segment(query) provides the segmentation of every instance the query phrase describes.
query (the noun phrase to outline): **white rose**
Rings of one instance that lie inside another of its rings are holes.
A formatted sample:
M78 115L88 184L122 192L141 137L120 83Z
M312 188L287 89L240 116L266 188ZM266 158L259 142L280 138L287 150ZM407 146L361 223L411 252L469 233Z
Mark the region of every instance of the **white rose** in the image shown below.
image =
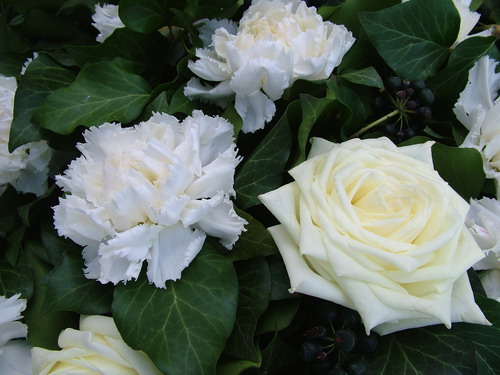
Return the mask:
M93 22L92 24L99 32L96 38L96 41L101 43L113 33L116 29L125 27L120 18L118 12L119 9L117 5L107 4L101 5L96 3L95 7L95 11L92 17Z
M466 270L484 256L464 225L468 204L434 171L431 156L431 142L398 148L387 138L364 140L355 139L339 144L315 138L308 160L289 171L295 181L259 197L265 205L282 223L269 229L283 257L291 281L291 292L299 292L334 302L359 311L367 332L373 329L381 335L404 329L440 323L450 327L452 322L462 321L489 324L475 303Z
M454 107L454 112L459 120L469 131L468 135L460 147L474 148L480 151L483 158L483 166L487 177L495 179L497 187L497 196L500 196L499 182L500 180L500 96L497 95L500 88L500 73L494 73L498 63L488 56L484 56L478 60L469 72L469 76L467 84Z
M31 374L31 357L30 350L31 346L24 340L16 340L14 339L25 338L27 333L27 326L23 323L19 321L22 317L21 312L25 310L26 306L26 299L19 299L20 294L7 298L0 296L0 374L11 375L26 375Z
M235 168L239 161L233 139L233 127L223 118L205 116L202 112L196 111L181 123L174 117L164 114L154 114L149 120L131 128L121 128L119 124L107 124L87 130L84 134L86 142L77 146L83 155L72 162L65 174L56 178L56 183L67 193L54 209L55 226L60 234L83 246L87 277L97 279L103 283L126 281L139 276L144 260L148 262L147 277L158 287L165 287L166 280L176 280L202 248L206 235L218 237L226 248L230 249L241 233L246 222L237 215L229 198L234 195L233 184Z
M459 43L468 38L478 36L490 36L493 32L493 28L488 29L478 33L470 35L469 34L479 21L481 15L476 12L472 12L469 7L470 7L472 0L453 0L453 3L458 12L460 16L460 26L458 34L456 39L451 48L455 48ZM402 0L403 3L410 0Z
M314 7L307 7L305 2L298 0L255 0L244 14L236 31L232 26L222 26L215 30L207 47L196 51L197 61L188 63L191 71L204 80L212 82L220 82L215 87L201 84L198 79L192 79L185 88L184 94L191 98L199 98L211 100L221 105L229 98L235 96L235 108L243 120L243 132L253 132L264 127L264 124L272 119L276 109L273 102L281 97L296 79L317 80L328 78L335 67L339 65L342 58L355 41L352 35L345 27L323 20ZM206 30L215 25L210 23L200 32L203 40L207 39Z
M15 93L17 89L17 80L13 77L0 76L0 195L5 189L7 184L11 184L16 190L26 193L33 193L39 196L43 194L47 189L47 184L48 166L52 153L46 141L31 142L18 147L11 153L8 148L10 136L10 131L13 118L14 102Z
M58 351L52 351L37 347L32 349L33 360L32 365L34 375L80 374L131 375L161 375L161 373L146 354L142 351L134 350L124 342L112 318L103 316L88 316L80 318L80 330L68 328L61 332L58 339L58 344L62 350Z

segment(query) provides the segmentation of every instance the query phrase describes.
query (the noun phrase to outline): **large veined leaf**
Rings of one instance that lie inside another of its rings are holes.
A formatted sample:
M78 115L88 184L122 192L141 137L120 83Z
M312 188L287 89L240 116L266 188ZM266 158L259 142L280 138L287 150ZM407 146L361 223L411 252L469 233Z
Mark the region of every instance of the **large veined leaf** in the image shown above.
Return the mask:
M21 293L21 298L27 299L31 298L33 291L33 284L31 268L30 264L24 251L19 257L16 266L12 266L6 259L0 259L0 295L9 297L14 294Z
M106 61L89 64L84 67L70 86L56 90L48 96L34 114L34 121L46 128L60 134L70 134L78 125L89 126L99 125L105 122L130 122L138 116L149 99L150 91L150 86L143 78L129 71L131 65L122 59L116 59L112 61Z
M277 188L281 185L283 177L284 168L290 154L291 142L291 133L286 112L265 138L248 158L237 174L235 180L235 187L238 207L245 209L260 204L257 196ZM296 103L292 102L289 107Z
M407 79L425 79L436 72L445 62L449 54L449 47L455 42L460 25L460 16L452 0L413 0L402 4L371 13L364 13L360 15L361 23L378 52L388 65L400 76Z
M45 98L58 88L65 87L72 83L76 75L73 71L66 69L58 64L48 56L44 55L40 55L29 64L24 75L20 77L16 94L14 109L14 116L10 131L9 148L11 152L16 148L26 143L42 139L40 127L32 123L31 118L35 111Z
M185 1L159 0L121 0L119 8L119 14L120 18L126 26L135 31L146 33L156 30L167 24L169 16L171 17L171 13L169 12L169 8L174 5L178 6L182 6Z
M136 282L130 282L125 285L121 284L116 287L112 306L113 316L118 328L126 342L135 349L140 349L147 353L162 372L171 375L201 375L214 374L217 361L233 328L236 312L238 289L236 275L231 261L220 255L206 242L201 252L183 272L181 279L174 282L168 282L166 289L157 288L142 277Z

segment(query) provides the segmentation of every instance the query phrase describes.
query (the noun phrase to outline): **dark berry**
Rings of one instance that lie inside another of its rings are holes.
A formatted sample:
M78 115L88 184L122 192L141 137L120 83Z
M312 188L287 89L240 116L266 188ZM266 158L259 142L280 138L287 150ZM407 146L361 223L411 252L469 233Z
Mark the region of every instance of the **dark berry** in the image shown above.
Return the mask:
M396 137L401 140L404 138L404 134L403 130L399 130L396 134Z
M336 332L335 336L335 340L334 338L335 345L339 350L347 352L352 351L356 345L357 341L357 339L356 335L353 331L344 329L340 329Z
M353 327L360 323L361 319L359 314L356 310L346 309L342 311L342 318L343 326L346 327Z
M409 87L404 90L407 96L411 96L415 93L414 92L413 88Z
M344 366L344 370L350 375L366 375L367 373L367 369L365 363L362 361L354 361L348 363Z
M393 123L387 123L383 125L383 129L384 133L394 136L398 131L398 127Z
M425 119L428 119L432 117L432 112L430 108L425 106L426 107L419 107L417 110L417 114L418 114Z
M412 128L408 128L404 130L404 135L406 139L412 138L412 137L416 136L416 131Z
M315 359L322 350L321 346L319 342L307 340L302 343L300 349L300 353L304 361L311 361Z
M397 90L396 96L399 98L405 98L407 95L405 91L403 90L399 90L398 92Z
M316 315L319 321L324 324L328 324L336 318L338 314L338 309L337 305L334 304L329 302L322 302L318 307L316 311Z
M317 326L310 329L306 332L304 336L308 339L320 339L324 337L325 337L327 332L325 327L323 326Z
M387 80L387 85L392 89L396 90L400 89L402 85L402 81L400 77L394 76L393 77L389 77Z
M377 339L375 335L369 335L371 336L358 337L356 348L357 351L363 353L369 353L374 352L377 346Z
M411 85L410 81L405 79L405 80L402 81L402 87L406 89L406 88L410 87L410 83Z
M387 106L388 106L387 102L383 97L379 96L375 96L372 100L372 106L375 113L380 114L385 113L387 110Z
M329 359L326 359L322 360L318 360L313 363L310 367L312 374L316 375L320 375L327 374L329 371L333 369L334 365Z
M412 86L415 90L421 90L426 88L425 82L422 80L415 80L417 81L413 81Z
M408 100L406 103L406 107L411 110L413 110L417 108L417 102L413 100Z
M418 94L418 99L421 104L425 106L427 106L431 105L434 101L434 95L432 91L430 89L426 88L427 89L422 89Z

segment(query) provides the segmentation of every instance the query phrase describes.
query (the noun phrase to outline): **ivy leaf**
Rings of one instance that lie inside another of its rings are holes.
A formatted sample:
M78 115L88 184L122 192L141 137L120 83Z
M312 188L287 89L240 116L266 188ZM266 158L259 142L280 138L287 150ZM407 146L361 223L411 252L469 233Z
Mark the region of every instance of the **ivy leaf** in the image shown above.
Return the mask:
M468 148L459 148L447 146L437 143L432 146L432 155L435 168L443 179L449 183L451 187L467 201L471 198L478 198L481 192L485 179L485 174L482 167L483 163L481 155L476 149Z
M233 328L236 312L238 290L236 274L230 260L220 255L209 243L205 242L204 248L187 268L183 271L181 279L174 282L168 282L166 289L161 289L149 284L143 276L138 281L118 285L115 290L112 306L113 316L120 332L127 343L134 348L142 350L148 354L161 371L170 375L199 374L214 374L217 361Z
M46 282L46 293L50 295L50 299L46 299L42 307L42 313L57 311L71 311L80 314L92 315L93 314L102 314L111 312L111 303L113 291L113 286L109 284L104 285L95 280L86 279L83 272L84 264L79 252L66 252L62 258L62 262L57 266L48 274Z
M255 219L249 214L243 211L236 209L237 214L249 223L245 226L246 231L241 234L232 251L228 252L226 256L231 259L235 260L244 260L256 257L264 257L269 255L276 254L278 250L272 237L264 225Z
M452 106L458 98L460 93L465 87L468 77L469 71L477 60L479 58L486 53L495 42L495 37L475 37L469 38L457 45L451 54L447 67L428 80L427 84L433 91L437 99L442 102L446 100L446 104Z
M173 6L174 2L170 0L121 0L119 8L119 16L123 23L130 29L138 32L147 33L158 29L167 24L167 20L172 17L169 8ZM175 2L175 7L183 6L186 1L179 0Z
M267 257L268 264L271 274L271 300L277 300L294 298L297 296L289 292L290 286L290 282L286 268L284 263L282 257L277 255Z
M391 68L401 77L412 80L419 79L425 79L436 73L441 66L446 62L449 52L449 47L455 42L460 26L460 16L452 0L413 0L402 4L371 13L361 13L360 18L361 22L370 39L380 55Z
M265 333L277 332L286 328L292 323L299 309L301 299L296 297L290 299L271 301L269 307L262 316L257 327L256 334L259 335Z
M458 332L455 326L450 330L443 326L432 326L430 327L400 331L386 336L378 337L377 350L366 358L367 365L371 372L381 375L413 375L436 374L462 375L475 373L475 361L471 345L457 336Z
M14 112L14 116L10 131L9 146L10 152L23 144L42 139L41 130L39 126L32 123L31 119L34 112L47 96L59 88L68 86L72 83L76 75L73 71L66 69L62 67L49 57L41 54L29 64L24 75L20 77L15 97Z
M23 251L20 255L16 266L12 266L9 262L4 259L0 259L0 295L9 297L17 293L21 293L21 298L30 299L33 293L33 284L31 267L26 255Z
M237 174L235 180L235 189L237 193L237 202L238 206L244 209L260 204L258 195L268 192L281 186L284 168L290 154L291 146L291 133L287 117L287 111L285 113L264 139L254 151L247 159ZM294 103L293 101L288 108Z
M238 307L236 315L236 322L232 333L227 342L224 354L240 359L256 362L260 361L260 351L254 340L254 335L258 320L269 304L271 292L271 280L269 268L264 258L255 258L250 260L235 263L235 269L238 276L239 289L238 300Z
M58 89L49 95L34 114L34 120L46 128L60 134L70 134L77 126L81 125L89 127L107 122L119 122L126 123L131 121L138 116L149 99L150 87L146 81L140 76L130 72L130 65L120 58L112 61L106 61L89 64L84 67L70 86Z
M366 86L378 88L382 89L384 86L383 82L380 76L377 72L376 69L371 66L363 69L353 71L349 71L345 73L340 74L339 76L353 83Z

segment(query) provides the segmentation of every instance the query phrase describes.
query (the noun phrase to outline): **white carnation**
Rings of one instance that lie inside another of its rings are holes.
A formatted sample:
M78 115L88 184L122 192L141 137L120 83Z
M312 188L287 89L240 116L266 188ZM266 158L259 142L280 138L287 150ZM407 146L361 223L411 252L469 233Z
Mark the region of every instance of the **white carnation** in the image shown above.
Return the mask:
M218 237L226 248L230 249L241 233L246 222L237 215L229 198L234 195L233 184L235 168L239 161L233 140L233 127L221 117L210 117L197 110L181 123L175 117L164 114L154 114L149 120L131 128L121 128L119 124L104 124L86 131L84 135L86 142L77 146L83 155L72 162L63 176L57 176L57 183L67 194L54 209L55 225L60 235L68 237L84 247L87 277L97 279L103 283L126 281L139 276L144 260L148 262L147 277L158 287L165 287L166 280L176 280L202 248L206 235Z
M19 299L20 295L18 294L6 299L4 296L0 296L0 374L13 375L26 375L31 374L31 357L30 350L31 346L24 340L15 340L13 339L25 338L27 334L27 326L19 321L22 317L21 312L25 310L26 306L26 299Z
M0 76L0 195L5 189L7 184L11 184L16 190L26 193L33 193L39 196L47 190L47 184L48 164L52 154L52 150L48 146L46 141L31 142L18 147L11 154L8 147L9 142L11 125L13 120L14 99L17 88L17 80L13 77Z
M118 9L119 9L117 5L106 4L102 5L96 4L95 7L95 12L92 16L93 21L92 26L99 30L99 33L95 40L101 43L113 33L115 29L125 27L120 18L119 19Z
M192 79L185 88L184 94L189 97L207 99L222 105L227 100L235 96L235 108L243 120L243 132L255 132L272 119L276 110L274 102L282 96L285 89L289 88L296 79L319 80L328 78L334 69L354 42L352 35L344 26L323 21L314 7L307 7L305 2L298 0L254 0L240 21L238 29L234 30L233 25L224 26L221 21L206 23L199 34L206 47L195 52L198 60L189 62L189 69L201 79L211 82L218 82L215 87L201 84L198 79ZM208 44L206 30L215 29Z
M497 93L500 88L500 73L494 73L498 63L488 56L484 56L478 60L469 72L469 76L467 84L454 107L454 112L459 120L469 131L468 135L460 147L475 148L480 152L483 158L483 166L487 177L496 180L497 186L497 197L500 178L500 98Z

